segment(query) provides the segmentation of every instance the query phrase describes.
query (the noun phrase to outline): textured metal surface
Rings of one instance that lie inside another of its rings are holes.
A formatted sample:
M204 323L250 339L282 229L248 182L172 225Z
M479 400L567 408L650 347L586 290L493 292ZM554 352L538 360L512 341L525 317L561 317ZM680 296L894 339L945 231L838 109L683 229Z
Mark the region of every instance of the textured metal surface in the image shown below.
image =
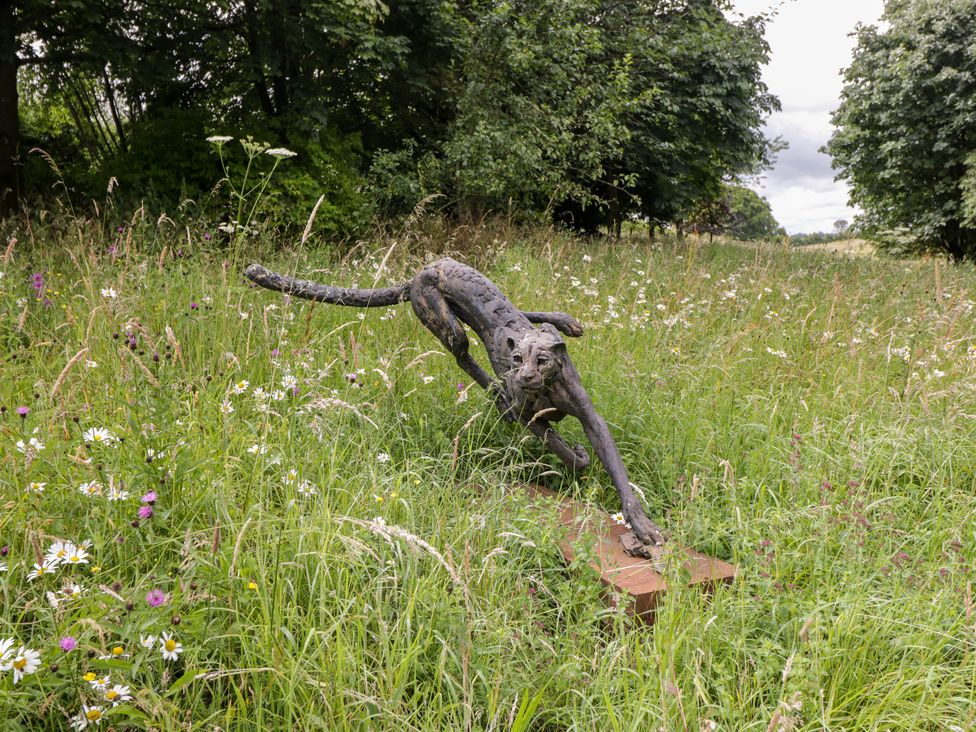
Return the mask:
M606 421L598 414L570 358L560 333L574 337L582 336L582 325L574 318L562 312L522 312L481 272L447 257L427 264L412 280L391 287L375 289L347 289L314 283L269 271L260 265L251 264L243 274L263 287L299 297L333 304L360 307L387 306L408 300L421 323L438 338L460 366L476 383L494 395L499 412L509 421L518 420L573 471L585 469L590 463L584 446L567 444L553 425L567 415L578 419L592 448L609 475L620 498L623 514L631 525L633 534L625 538L626 550L635 555L651 556L651 547L666 543L665 533L647 517L630 483L624 463ZM485 345L495 378L485 371L468 351L469 341L464 326L470 327Z
M627 611L650 624L654 619L653 611L667 589L666 575L673 567L668 564L679 562L687 574L689 585L713 586L718 583L729 583L736 577L737 567L688 548L677 547L672 541L663 547L649 547L652 558L638 558L628 555L621 544L620 537L626 533L626 527L618 524L606 512L587 510L581 505L541 486L526 486L530 496L540 501L551 500L558 505L560 523L566 527L567 535L560 548L567 563L573 561L576 555L575 545L585 533L596 538L595 546L596 558L592 563L608 591L608 602L613 605L620 601L627 602Z

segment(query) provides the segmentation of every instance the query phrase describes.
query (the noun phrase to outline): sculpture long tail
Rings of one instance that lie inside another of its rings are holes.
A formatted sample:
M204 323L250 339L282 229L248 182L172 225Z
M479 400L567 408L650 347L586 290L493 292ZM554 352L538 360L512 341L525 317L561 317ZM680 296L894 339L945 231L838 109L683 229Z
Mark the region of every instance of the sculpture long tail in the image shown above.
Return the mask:
M377 307L394 305L409 299L410 282L401 283L391 287L372 289L340 288L299 279L273 272L257 264L252 264L245 269L244 273L250 280L263 287L301 298L333 304L356 307Z

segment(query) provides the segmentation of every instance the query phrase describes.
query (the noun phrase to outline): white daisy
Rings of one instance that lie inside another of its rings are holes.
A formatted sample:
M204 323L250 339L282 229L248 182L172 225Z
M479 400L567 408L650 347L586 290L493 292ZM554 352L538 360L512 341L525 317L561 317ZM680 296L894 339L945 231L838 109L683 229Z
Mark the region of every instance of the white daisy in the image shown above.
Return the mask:
M14 638L9 638L7 639L0 639L0 672L4 672L10 670L10 665L11 649L15 642Z
M47 552L45 557L45 561L55 565L65 560L71 551L75 549L74 545L70 542L59 540L52 543Z
M94 427L96 428L91 428L83 433L83 440L87 443L111 445L115 440L114 436L106 428Z
M118 294L116 290L112 287L102 288L100 291L102 296L109 299L115 299Z
M248 448L247 452L251 454L264 454L267 452L267 448L265 445L261 445L255 444Z
M41 564L35 563L33 569L28 574L28 579L31 581L45 575L53 573L57 569L57 564L49 561L46 558Z
M381 452L376 455L376 459L378 463L385 464L391 460L390 455L384 452Z
M271 392L270 396L273 401L282 401L285 397L285 392L281 390L275 390Z
M110 675L106 675L106 676L90 680L89 683L92 688L99 691L106 691L111 683Z
M79 491L84 495L90 497L98 496L102 494L102 485L97 481L93 481L82 483L79 487Z
M130 691L130 687L116 684L112 688L105 690L105 700L112 703L113 706L129 701L132 697Z
M178 660L179 654L183 653L183 648L182 644L178 642L168 633L164 632L160 641L160 651L164 660L174 661Z
M84 591L80 585L76 584L72 584L67 586L61 590L62 594L67 598L74 598L78 597L82 595Z
M285 389L292 389L299 383L296 377L290 374L286 374L281 381L281 386Z
M140 635L140 639L139 642L142 647L146 649L152 649L155 645L158 640L158 637L154 635Z
M26 443L22 440L18 440L15 446L18 451L22 453L26 453L31 452L36 454L45 449L45 445L36 438L32 438Z
M112 485L106 495L107 501L114 501L125 500L129 498L129 492L118 488Z
M11 657L9 663L14 675L14 684L18 683L25 675L32 674L38 670L40 663L40 652L21 646L17 653Z
M221 403L220 410L222 414L227 415L231 414L235 411L233 406L227 399Z
M302 480L297 487L297 491L299 495L305 498L309 498L319 494L315 485L306 480Z
M92 360L86 360L85 365L86 369L93 369L97 368L98 365L96 361Z
M256 400L261 401L267 398L267 393L264 388L260 387L256 387L253 391L253 395Z
M287 474L283 478L283 483L288 484L294 483L298 476L298 472L293 468L288 470Z
M620 511L616 513L612 514L611 518L616 524L620 525L624 525L627 523L624 516Z
M63 561L64 564L81 564L88 563L88 554L85 549L78 547L74 547L72 544L71 550Z
M79 731L84 730L91 726L96 726L100 724L104 715L101 707L97 705L86 705L82 704L82 710L70 721L73 729Z
M28 494L39 494L43 492L47 483L43 482L31 481L25 488L25 492Z
M243 379L233 385L232 389L231 389L234 394L241 394L247 391L249 387L249 380Z

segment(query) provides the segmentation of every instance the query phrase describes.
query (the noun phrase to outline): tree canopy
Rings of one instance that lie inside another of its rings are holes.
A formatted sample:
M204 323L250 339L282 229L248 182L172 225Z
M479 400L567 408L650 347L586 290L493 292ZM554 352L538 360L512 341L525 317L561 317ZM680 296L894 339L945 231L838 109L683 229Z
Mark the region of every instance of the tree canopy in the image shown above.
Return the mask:
M976 256L976 49L973 44L973 30L976 26L976 0L888 0L883 18L887 27L859 26L854 60L844 74L845 82L840 105L832 117L836 130L827 147L841 178L850 182L850 199L865 211L857 223L862 229L899 242L907 238L917 246L937 248L958 259Z
M41 146L60 164L68 187L93 196L114 176L125 189L156 197L160 203L208 194L219 178L219 167L204 139L210 134L252 134L300 153L277 193L281 211L308 208L324 192L320 224L342 233L374 215L400 215L431 194L442 194L447 212L466 218L498 210L530 217L556 215L578 227L617 226L629 214L663 224L688 217L702 201L716 199L726 181L767 165L772 147L762 132L763 119L779 105L761 81L760 71L768 56L763 17L734 18L729 0L461 0L408 0L387 4L379 0L178 0L169 4L123 0L13 0L0 22L0 185L28 203L51 187L50 172L24 150Z

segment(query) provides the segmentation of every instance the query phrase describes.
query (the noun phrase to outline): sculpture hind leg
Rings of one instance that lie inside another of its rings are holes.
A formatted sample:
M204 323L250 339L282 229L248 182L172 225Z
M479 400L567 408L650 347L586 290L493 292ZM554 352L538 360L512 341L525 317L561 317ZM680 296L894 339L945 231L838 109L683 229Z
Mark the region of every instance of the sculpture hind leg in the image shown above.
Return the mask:
M410 298L413 309L421 323L436 336L454 357L459 367L483 388L495 396L498 409L509 421L515 418L511 414L510 406L501 387L474 359L469 352L469 340L463 326L437 286L438 276L436 270L426 270L418 276L413 285Z

